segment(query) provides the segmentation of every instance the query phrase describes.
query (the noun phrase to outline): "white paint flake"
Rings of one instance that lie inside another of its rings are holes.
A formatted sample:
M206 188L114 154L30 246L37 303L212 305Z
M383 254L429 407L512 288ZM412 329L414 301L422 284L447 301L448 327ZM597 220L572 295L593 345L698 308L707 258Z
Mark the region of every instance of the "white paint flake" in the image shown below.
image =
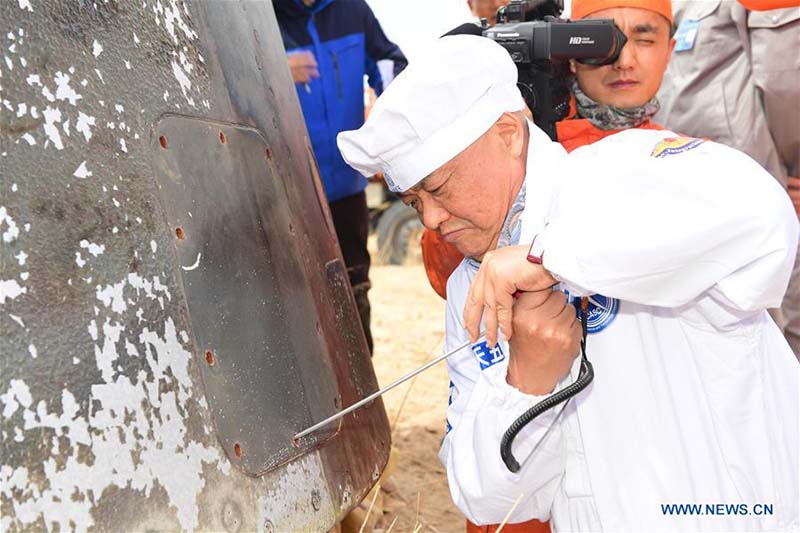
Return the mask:
M27 105L24 103L19 103L17 106L17 112L16 116L19 118L24 116L27 112Z
M19 235L19 228L4 206L0 206L0 227L1 229L5 223L8 229L2 233L2 238L3 242L9 243L17 239Z
M13 279L9 280L0 280L0 304L4 304L7 299L12 300L18 297L18 296L27 292L27 288L20 286L16 280Z
M34 359L38 357L38 353L36 348L35 345L31 344L28 347L29 354L30 354L33 359L34 357Z
M95 39L92 44L92 52L94 57L97 58L101 54L103 50L103 46Z
M20 9L25 10L32 12L33 12L33 9L31 5L30 0L18 0L18 4Z
M173 73L180 86L181 90L189 105L194 105L193 99L189 95L192 84L187 74L188 70L186 72L175 60L171 61Z
M86 177L92 176L92 172L87 169L86 165L86 161L83 161L76 170L73 175L78 178L83 179L88 178Z
M25 252L21 250L15 256L20 266L24 266L26 262L26 260L28 256Z
M29 133L27 132L20 137L27 142L30 146L36 145L36 139Z
M99 285L96 286L96 298L102 302L106 307L110 307L115 313L121 313L127 309L127 305L123 296L123 291L126 281L124 280L112 285L107 285L104 289Z
M95 117L84 114L83 112L79 112L76 126L76 130L82 134L87 142L92 138L91 126L95 126Z
M126 144L125 139L119 139L120 147L122 151L126 153L128 152Z
M4 405L3 414L3 418L9 418L20 406L27 408L31 406L33 400L28 386L23 380L11 379L8 389L5 394L0 395L0 400Z
M76 260L76 264L81 268L86 265L86 260L83 259L80 253L81 252L75 252Z
M9 313L9 317L19 325L21 326L19 327L25 328L25 324L19 316Z
M58 108L54 109L49 106L47 106L43 112L45 120L44 130L50 140L58 150L63 150L63 145L60 134L57 127L54 124L61 121L61 112Z
M87 249L89 253L96 257L104 253L105 249L105 245L99 245L94 243L88 242L90 241L84 239L80 241L79 246L83 249Z
M151 240L150 244L151 248L153 254L155 254L157 250L157 244L155 240Z
M50 102L55 102L56 99L54 94L50 91L49 87L45 86L43 86L41 93Z
M75 91L70 85L70 76L59 71L58 71L55 76L54 80L57 86L55 98L59 100L67 100L72 106L76 105L77 101L83 97Z
M40 80L40 76L37 74L31 74L27 76L26 81L29 85L34 86L32 85L37 85L42 88L42 84Z

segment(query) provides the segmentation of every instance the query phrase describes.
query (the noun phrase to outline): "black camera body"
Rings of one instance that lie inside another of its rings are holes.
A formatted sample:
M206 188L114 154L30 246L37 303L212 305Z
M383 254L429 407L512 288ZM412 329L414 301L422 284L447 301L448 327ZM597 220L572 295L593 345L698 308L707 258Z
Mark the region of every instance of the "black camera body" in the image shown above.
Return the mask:
M615 62L626 41L624 33L609 19L599 19L572 21L557 18L563 10L563 0L512 0L509 4L498 9L496 26L482 28L482 35L493 40L505 48L517 66L519 74L518 85L537 125L545 131L553 140L557 140L555 123L565 118L569 110L571 73L569 67L570 58L585 64L603 65Z

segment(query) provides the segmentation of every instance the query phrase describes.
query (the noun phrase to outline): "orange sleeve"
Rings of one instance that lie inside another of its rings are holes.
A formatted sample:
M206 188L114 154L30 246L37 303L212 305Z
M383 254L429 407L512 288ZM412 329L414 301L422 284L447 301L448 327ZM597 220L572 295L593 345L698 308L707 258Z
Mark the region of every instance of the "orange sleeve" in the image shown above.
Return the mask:
M739 0L740 3L749 10L761 11L784 8L796 7L800 7L800 0Z
M432 287L442 298L446 299L446 289L447 281L449 277L463 259L463 255L454 247L443 240L439 234L431 230L425 229L421 238L421 242L423 261L429 281Z

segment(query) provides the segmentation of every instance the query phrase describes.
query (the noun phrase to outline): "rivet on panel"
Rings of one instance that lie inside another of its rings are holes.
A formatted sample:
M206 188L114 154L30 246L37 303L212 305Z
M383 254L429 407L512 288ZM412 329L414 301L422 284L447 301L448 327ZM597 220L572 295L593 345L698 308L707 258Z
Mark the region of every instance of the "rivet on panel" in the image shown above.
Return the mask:
M184 232L181 227L177 227L175 230L176 237L180 240L183 240L185 236L184 233Z
M225 134L221 131L219 133L219 139L222 144L226 144L226 138Z
M212 351L210 350L209 350L205 352L205 357L208 365L210 366L214 366L216 362L215 357Z
M242 450L241 446L237 441L234 445L234 453L237 458L241 458L242 454Z
M166 136L162 135L159 138L159 142L160 146L164 149L167 149L168 145L167 139Z
M272 153L270 148L268 147L265 148L265 153L266 157L268 160L272 158Z

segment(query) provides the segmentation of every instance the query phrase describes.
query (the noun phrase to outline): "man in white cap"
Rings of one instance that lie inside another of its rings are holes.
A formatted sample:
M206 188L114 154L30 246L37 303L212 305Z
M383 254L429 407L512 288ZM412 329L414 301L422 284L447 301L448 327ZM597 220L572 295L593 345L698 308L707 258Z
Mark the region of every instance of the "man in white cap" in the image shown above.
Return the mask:
M475 525L550 519L555 531L796 531L799 526L800 365L764 309L779 303L787 286L797 239L797 226L788 197L758 164L734 149L664 131L628 130L567 154L520 114L524 104L516 85L517 70L502 47L481 37L456 36L440 39L425 56L409 66L379 99L363 128L339 134L338 144L346 161L366 176L382 170L390 187L416 208L423 222L467 256L447 282L446 351L471 339L473 345L448 359L452 390L441 454L454 502ZM567 403L545 412L521 430L511 450L522 468L512 473L500 457L500 442L508 427L525 411L576 380L581 360L576 360L581 329L567 300L589 295L587 353L595 368L596 380ZM734 194L719 202L718 189L734 183ZM477 337L483 315L487 340ZM525 291L512 307L514 292ZM557 281L562 292L549 290Z

